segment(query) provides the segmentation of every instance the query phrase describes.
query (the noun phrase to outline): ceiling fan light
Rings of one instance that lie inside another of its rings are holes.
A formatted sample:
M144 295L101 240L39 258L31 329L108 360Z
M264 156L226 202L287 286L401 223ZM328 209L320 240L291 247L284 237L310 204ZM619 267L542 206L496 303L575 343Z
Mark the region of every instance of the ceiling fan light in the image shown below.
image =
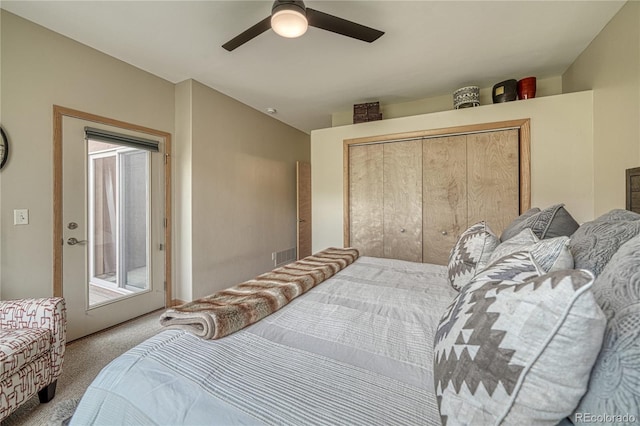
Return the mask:
M271 21L272 29L280 36L288 38L294 38L302 36L307 31L308 23L305 15L298 10L298 8L281 8L272 14Z

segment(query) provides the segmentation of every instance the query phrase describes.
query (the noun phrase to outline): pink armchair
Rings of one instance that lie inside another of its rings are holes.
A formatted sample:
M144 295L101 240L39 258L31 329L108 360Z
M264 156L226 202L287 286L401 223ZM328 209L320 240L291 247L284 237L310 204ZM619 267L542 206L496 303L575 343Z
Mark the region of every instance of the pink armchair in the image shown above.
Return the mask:
M0 301L0 421L4 419L23 403L38 393L40 402L48 402L54 397L58 377L61 375L66 341L66 310L64 298L43 298Z

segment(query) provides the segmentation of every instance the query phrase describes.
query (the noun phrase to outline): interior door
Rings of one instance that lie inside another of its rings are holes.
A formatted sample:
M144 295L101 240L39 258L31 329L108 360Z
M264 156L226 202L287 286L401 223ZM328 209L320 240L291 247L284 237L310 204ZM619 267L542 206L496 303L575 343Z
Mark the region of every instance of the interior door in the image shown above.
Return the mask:
M62 292L67 304L67 336L70 341L163 307L165 303L164 274L164 188L162 140L158 140L159 153L128 145L85 139L85 126L93 127L152 140L148 135L65 116L63 120L62 137Z
M301 259L312 254L311 203L311 165L307 162L296 162L297 204L297 260Z

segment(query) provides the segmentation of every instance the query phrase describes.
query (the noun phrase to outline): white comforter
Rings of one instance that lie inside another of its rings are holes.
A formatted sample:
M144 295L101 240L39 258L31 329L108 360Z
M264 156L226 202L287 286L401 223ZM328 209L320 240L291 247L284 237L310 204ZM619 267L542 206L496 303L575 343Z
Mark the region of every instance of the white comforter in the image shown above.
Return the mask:
M433 388L433 336L441 315L456 294L446 280L446 267L367 257L361 257L353 264L275 313L248 328L218 340L203 340L183 331L171 330L165 331L132 349L109 364L88 388L72 420L71 425L115 424L202 425L253 424L328 425L440 425L440 420Z

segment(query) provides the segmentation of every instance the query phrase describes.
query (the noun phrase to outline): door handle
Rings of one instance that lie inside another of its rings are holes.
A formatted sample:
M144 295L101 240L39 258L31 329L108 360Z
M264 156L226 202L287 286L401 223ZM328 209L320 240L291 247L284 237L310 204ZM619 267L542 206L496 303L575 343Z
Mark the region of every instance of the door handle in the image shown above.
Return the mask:
M88 242L87 240L78 240L74 237L72 237L67 240L67 244L69 245L84 244Z

